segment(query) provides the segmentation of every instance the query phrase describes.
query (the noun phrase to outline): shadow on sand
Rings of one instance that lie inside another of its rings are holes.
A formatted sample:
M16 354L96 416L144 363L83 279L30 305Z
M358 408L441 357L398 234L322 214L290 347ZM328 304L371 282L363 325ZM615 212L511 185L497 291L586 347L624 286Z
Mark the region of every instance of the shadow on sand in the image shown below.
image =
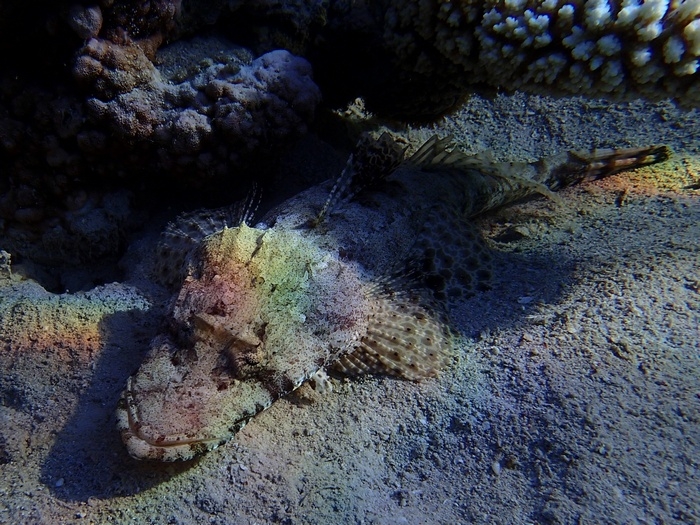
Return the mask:
M129 375L135 372L145 355L150 340L159 323L159 317L156 313L133 310L107 315L100 325L104 346L96 362L87 387L80 396L74 414L58 433L48 456L42 465L41 480L51 491L54 496L65 501L86 501L90 498L108 498L130 495L141 492L190 468L195 462L172 464L136 461L127 454L116 429L115 410L119 397Z
M145 355L151 338L159 327L160 317L157 312L132 311L112 314L102 321L101 330L105 344L88 380L89 384L80 396L74 414L58 433L48 456L42 466L41 480L51 491L54 496L65 501L86 501L90 498L106 499L139 493L190 469L197 461L182 463L143 462L132 459L127 453L115 428L115 407L129 375L135 372ZM545 302L555 301L567 284L573 264L563 258L553 261L551 255L497 252L494 260L496 273L495 279L499 280L500 268L507 268L507 275L524 275L523 282L509 282L495 287L490 293L506 294L510 297L525 293L529 282L547 283L546 288L538 291L538 301ZM491 301L501 307L480 313L475 324L467 323L467 329L474 332L465 334L471 338L484 328L493 330L522 321L523 310L510 308L508 301Z

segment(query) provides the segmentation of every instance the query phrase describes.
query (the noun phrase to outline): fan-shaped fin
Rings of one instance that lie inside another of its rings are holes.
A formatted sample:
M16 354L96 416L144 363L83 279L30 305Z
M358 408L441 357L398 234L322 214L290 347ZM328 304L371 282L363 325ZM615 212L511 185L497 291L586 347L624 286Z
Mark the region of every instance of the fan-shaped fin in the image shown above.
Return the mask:
M385 374L415 381L435 376L450 364L452 353L452 335L446 323L433 309L423 305L418 299L407 293L386 294L380 293L372 297L372 305L367 332L353 351L340 358L333 366L334 371L347 375L376 374Z
M190 254L201 242L204 238L228 227L235 227L245 224L252 223L260 201L260 193L255 185L246 198L230 206L214 209L204 209L181 214L172 222L168 224L162 235L156 251L155 277L164 285L172 287L179 285L187 272L186 264Z

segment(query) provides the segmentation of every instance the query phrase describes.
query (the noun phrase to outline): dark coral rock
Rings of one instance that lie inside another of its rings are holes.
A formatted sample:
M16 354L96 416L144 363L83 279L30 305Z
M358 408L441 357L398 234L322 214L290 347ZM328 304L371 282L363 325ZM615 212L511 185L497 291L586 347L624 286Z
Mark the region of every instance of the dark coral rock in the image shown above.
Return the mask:
M89 40L82 43L75 38L75 56L53 59L72 65L73 77L12 70L0 78L0 230L3 246L14 253L47 263L80 263L119 253L129 223L128 216L111 214L104 198L123 187L139 198L130 204L152 206L150 195L186 190L187 186L205 187L241 175L242 169L264 154L265 162L305 132L321 99L308 62L285 51L274 51L254 60L249 52L218 36L198 37L159 48L165 36L178 34L171 3L134 3L131 9L106 3L99 8L77 6L48 12L59 21L65 12L65 25ZM84 195L90 195L88 210L80 202Z

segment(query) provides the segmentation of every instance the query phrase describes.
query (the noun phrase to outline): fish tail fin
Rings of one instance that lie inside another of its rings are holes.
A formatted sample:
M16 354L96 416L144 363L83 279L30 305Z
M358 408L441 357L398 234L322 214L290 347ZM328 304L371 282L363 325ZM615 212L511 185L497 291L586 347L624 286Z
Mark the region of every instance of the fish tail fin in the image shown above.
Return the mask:
M587 152L566 152L531 162L495 162L489 153L468 155L455 148L451 137L441 138L433 135L406 162L426 171L441 171L458 172L464 192L464 213L468 216L474 216L538 194L560 203L561 199L554 191L582 182L603 178L625 170L633 169L665 161L670 157L671 151L667 146L659 145L637 148L615 149L600 149Z
M554 191L582 182L604 178L622 171L634 169L662 162L670 158L672 150L664 145L654 145L649 147L614 149L600 149L589 151L572 151L532 163L528 166L535 172L532 177Z

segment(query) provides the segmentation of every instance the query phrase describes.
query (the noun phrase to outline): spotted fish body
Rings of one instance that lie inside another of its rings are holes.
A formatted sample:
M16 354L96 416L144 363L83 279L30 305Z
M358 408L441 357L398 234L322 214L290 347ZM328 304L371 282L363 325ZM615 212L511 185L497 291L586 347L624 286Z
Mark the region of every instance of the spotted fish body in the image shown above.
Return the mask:
M344 374L382 373L413 380L434 376L451 363L453 343L444 307L488 285L488 251L468 221L476 215L523 198L619 171L664 160L669 155L665 147L597 152L587 155L570 153L531 164L496 163L450 150L448 141L432 138L405 161L403 149L387 135L361 141L336 185L324 184L311 188L274 209L254 228L242 221L204 237L187 257L185 277L169 312L165 330L153 340L144 364L128 381L117 411L119 429L130 454L137 459L187 460L225 443L258 413L301 385L331 369Z

